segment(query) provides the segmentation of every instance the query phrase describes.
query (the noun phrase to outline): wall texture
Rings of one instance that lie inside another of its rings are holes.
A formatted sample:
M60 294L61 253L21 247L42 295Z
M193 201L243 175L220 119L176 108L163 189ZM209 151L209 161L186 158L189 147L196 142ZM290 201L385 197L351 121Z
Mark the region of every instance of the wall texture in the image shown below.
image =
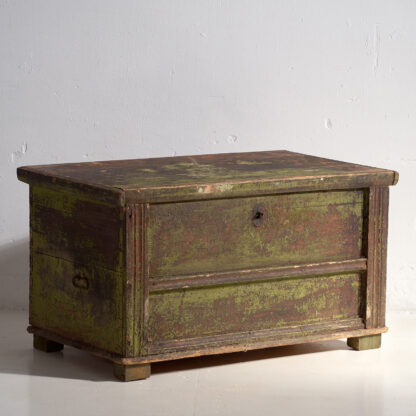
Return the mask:
M416 311L416 197L414 190L416 175L416 25L416 1L338 1L214 0L90 1L0 0L0 308L26 308L28 292L28 187L16 180L16 167L20 165L222 152L285 149L398 170L401 175L399 184L391 190L388 272L388 309Z

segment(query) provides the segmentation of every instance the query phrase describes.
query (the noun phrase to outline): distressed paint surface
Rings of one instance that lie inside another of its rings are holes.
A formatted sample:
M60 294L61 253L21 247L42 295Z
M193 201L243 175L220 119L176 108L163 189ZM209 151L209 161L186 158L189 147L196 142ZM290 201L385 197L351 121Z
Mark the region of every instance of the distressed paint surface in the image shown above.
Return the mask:
M369 210L367 249L368 265L367 275L366 312L365 322L367 328L376 327L383 327L385 323L386 297L386 269L388 223L389 187L371 187L369 193Z
M30 298L31 303L30 318L30 323L36 327L47 329L60 335L98 347L106 351L123 354L124 343L123 338L123 309L122 305L123 293L123 278L121 274L93 266L78 265L65 260L38 253L32 253L31 291ZM88 288L75 286L73 280L76 275L88 280Z
M333 319L302 323L297 325L263 329L236 333L234 332L204 336L195 338L170 340L154 343L150 345L150 359L175 355L178 357L193 355L200 355L204 352L211 353L231 352L234 351L265 347L275 345L289 345L295 343L309 342L308 340L317 336L326 337L337 332L363 330L364 326L362 318L355 317L344 319ZM377 333L385 332L385 330L378 331L382 328L377 328ZM358 335L363 334L360 332L355 334Z
M110 205L95 201L93 195L87 200L83 194L75 192L58 192L46 187L32 186L31 224L32 242L32 251L42 253L72 261L78 264L91 264L111 270L119 271L125 269L124 246L124 229L123 225L124 211L120 206Z
M31 260L30 331L45 338L81 347L125 365L198 355L295 343L341 336L356 337L384 332L385 248L388 193L373 192L381 186L395 183L398 177L396 172L279 151L241 154L212 155L18 168L19 178L31 184ZM369 328L369 321L376 311L377 329Z
M360 258L362 254L362 240L363 224L362 220L364 191L288 194L275 196L151 205L149 209L149 216L146 243L149 278L158 278L189 274L282 265L353 259ZM264 207L263 223L257 227L252 222L253 211L257 207Z
M123 304L124 309L125 335L126 345L125 356L130 357L145 354L143 338L144 336L143 326L144 316L144 302L146 298L146 284L143 271L143 257L144 217L143 213L144 207L140 205L127 206L126 213L126 274Z
M322 276L307 278L298 278L276 281L238 284L205 288L175 290L163 292L155 292L150 295L149 306L150 310L148 326L149 339L155 343L177 339L182 339L226 333L234 333L296 325L331 319L345 319L361 316L362 282L361 273L352 273L329 276Z
M125 191L126 198L133 202L141 202L192 199L203 199L215 197L229 197L258 192L259 185L262 193L279 192L280 188L287 190L319 188L326 189L337 189L348 183L347 187L364 187L376 182L382 185L395 184L397 173L393 171L337 161L285 151L268 151L266 152L234 153L210 155L182 156L177 157L63 164L55 165L44 165L18 168L18 174L20 179L29 183L34 180L50 182L52 177L57 182L75 186L94 185L110 191Z
M78 163L39 166L30 168L35 172L53 176L124 189L179 185L194 183L218 183L230 180L257 180L274 178L279 179L290 177L306 177L345 173L376 173L384 170L376 168L316 157L287 151L270 151L266 152L235 153L208 155L183 156L163 158L137 159L113 161Z

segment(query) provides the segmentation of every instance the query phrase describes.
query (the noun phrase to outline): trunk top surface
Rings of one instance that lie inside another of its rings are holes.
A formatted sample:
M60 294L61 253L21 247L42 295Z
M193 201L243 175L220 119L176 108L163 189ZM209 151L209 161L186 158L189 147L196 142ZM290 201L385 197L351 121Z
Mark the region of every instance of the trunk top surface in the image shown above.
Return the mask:
M19 179L28 183L49 183L80 188L93 192L97 190L120 195L120 204L139 202L163 202L179 200L211 199L255 194L353 188L375 185L388 186L397 183L398 173L394 171L316 157L282 150L283 151L271 151L154 158L58 164L19 167L17 171Z

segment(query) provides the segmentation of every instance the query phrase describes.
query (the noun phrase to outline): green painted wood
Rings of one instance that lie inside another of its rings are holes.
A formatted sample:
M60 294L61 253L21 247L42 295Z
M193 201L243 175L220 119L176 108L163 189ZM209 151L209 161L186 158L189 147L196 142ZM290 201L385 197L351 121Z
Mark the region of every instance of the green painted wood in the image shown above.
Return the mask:
M113 370L116 377L122 381L128 381L141 380L150 377L151 371L151 364L134 364L126 365L115 363L113 363Z
M144 303L146 299L146 292L144 275L143 270L143 241L144 234L143 229L144 225L143 210L143 206L136 205L126 207L126 280L125 284L123 305L125 308L124 314L126 347L125 354L126 357L132 357L146 354L146 345L144 341L143 323L144 319Z
M325 276L240 284L194 289L185 289L151 293L149 301L149 318L147 331L150 342L155 343L178 339L185 339L211 335L259 330L324 321L330 319L346 319L360 316L362 296L362 277L360 273L352 273L329 276Z
M126 199L130 202L145 202L242 196L259 192L266 194L287 191L322 189L336 189L366 187L373 185L391 185L397 182L398 174L393 171L326 159L285 151L270 151L264 152L236 153L113 161L31 166L18 168L19 179L29 183L37 182L54 183L78 189L94 187L103 199L118 199L119 204L124 204Z
M347 339L347 342L348 346L349 346L355 350L359 351L361 350L376 349L381 347L381 334L378 334L374 335L365 336L357 337L352 337Z
M36 327L46 329L59 335L97 347L109 352L123 354L124 350L123 327L123 275L109 270L91 266L76 265L69 261L38 253L32 253L31 289L30 298L30 324Z
M146 239L146 249L149 274L150 278L261 267L309 263L361 258L362 252L364 191L350 191L292 194L261 197L150 205L148 212L148 225ZM253 217L257 208L264 210L261 226L253 225Z
M219 353L313 340L333 339L341 334L351 338L348 344L361 349L378 344L376 338L366 339L361 336L383 332L386 328L364 330L363 318L371 319L368 310L376 311L378 326L383 324L385 280L381 272L386 253L375 236L386 236L387 222L376 219L387 214L387 198L370 198L376 189L397 183L397 172L282 151L258 152L19 167L18 178L31 185L31 258L30 331L38 336L82 348L117 362L116 374L125 380L149 376L149 367L132 367L128 365L212 353ZM254 269L266 273L267 278L245 279ZM39 338L34 345L47 350L52 344ZM273 271L283 269L288 273L274 276ZM205 279L211 276L211 286L205 286ZM311 268L318 268L314 273L304 274ZM214 281L219 275L226 279Z

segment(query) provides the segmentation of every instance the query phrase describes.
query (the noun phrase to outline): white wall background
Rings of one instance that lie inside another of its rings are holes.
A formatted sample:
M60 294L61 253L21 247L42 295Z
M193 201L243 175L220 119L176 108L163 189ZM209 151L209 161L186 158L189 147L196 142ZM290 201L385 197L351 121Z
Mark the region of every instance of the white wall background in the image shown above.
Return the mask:
M399 184L391 189L388 265L388 310L416 310L416 136L416 1L319 0L315 1L239 0L134 0L130 1L76 0L66 1L0 0L0 308L28 308L28 186L16 180L16 167L21 165L207 153L285 149L397 170L401 173Z

